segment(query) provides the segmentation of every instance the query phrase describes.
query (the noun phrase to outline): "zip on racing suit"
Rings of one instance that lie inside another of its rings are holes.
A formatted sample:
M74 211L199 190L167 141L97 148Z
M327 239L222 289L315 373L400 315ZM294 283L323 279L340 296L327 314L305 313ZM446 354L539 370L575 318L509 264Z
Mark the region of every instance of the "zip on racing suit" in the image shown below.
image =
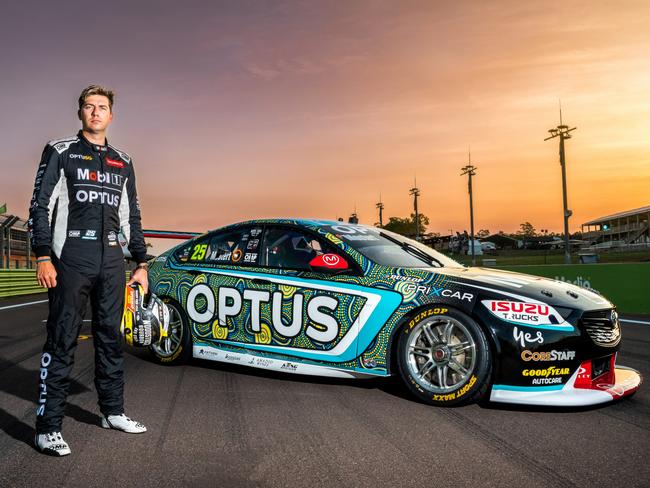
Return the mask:
M120 229L128 243L128 248L137 263L146 262L146 251L136 190L135 175L131 159L127 154L109 145L101 146L89 142L80 131L76 136L49 142L45 147L36 176L29 221L33 249L37 256L50 256L57 273L57 286L49 289L49 314L47 322L47 334L40 365L36 429L38 434L61 430L78 335L89 298L93 309L92 331L95 353L95 385L98 393L100 410L105 416L123 413L123 353L119 327L123 306L125 282L124 254L118 241Z

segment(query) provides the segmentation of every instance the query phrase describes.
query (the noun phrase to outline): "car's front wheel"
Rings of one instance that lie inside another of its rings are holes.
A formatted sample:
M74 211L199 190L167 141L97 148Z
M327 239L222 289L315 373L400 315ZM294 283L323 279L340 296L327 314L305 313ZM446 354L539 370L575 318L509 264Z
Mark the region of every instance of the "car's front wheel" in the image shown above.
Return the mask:
M192 356L192 339L188 319L181 306L176 302L167 298L162 298L168 308L170 321L168 331L168 336L159 342L151 345L149 349L156 361L163 364L181 364L188 361Z
M463 404L481 398L488 389L492 360L488 341L480 326L471 318L462 312L444 307L433 307L420 312L406 324L399 333L397 362L401 378L409 389L421 400L432 405L447 406Z

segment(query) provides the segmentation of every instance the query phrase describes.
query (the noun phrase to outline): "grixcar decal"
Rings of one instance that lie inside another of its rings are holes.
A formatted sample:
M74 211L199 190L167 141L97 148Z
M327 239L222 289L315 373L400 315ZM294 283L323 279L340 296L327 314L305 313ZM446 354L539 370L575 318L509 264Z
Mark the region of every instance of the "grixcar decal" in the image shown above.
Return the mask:
M397 374L392 362L397 330L415 320L445 321L445 316L431 311L453 309L476 321L488 339L492 361L490 398L495 401L550 405L587 405L625 396L639 388L641 375L615 365L615 357L620 345L620 327L614 305L593 291L566 283L495 270L463 267L419 244L372 227L325 221L269 219L238 223L197 237L163 254L151 263L150 278L152 291L179 304L187 316L196 357L243 364L280 371L340 376ZM281 229L288 229L286 239Z

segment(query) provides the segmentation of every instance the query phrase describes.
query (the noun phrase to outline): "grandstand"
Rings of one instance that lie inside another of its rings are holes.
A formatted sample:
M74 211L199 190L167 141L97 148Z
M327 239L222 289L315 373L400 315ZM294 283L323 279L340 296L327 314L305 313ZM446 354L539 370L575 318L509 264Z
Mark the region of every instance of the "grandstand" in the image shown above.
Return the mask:
M594 245L601 245L605 248L607 245L632 246L638 245L645 246L650 245L650 233L649 229L650 219L650 206L646 206L638 209L629 210L598 218L582 224L582 238Z
M33 268L35 259L32 255L26 220L12 215L2 214L0 217L0 268Z

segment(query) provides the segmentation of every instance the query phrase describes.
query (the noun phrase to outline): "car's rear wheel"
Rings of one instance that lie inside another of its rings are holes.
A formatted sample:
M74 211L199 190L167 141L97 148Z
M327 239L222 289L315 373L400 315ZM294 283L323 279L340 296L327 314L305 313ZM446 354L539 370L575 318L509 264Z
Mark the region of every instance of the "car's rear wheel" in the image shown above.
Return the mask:
M458 405L478 399L485 394L489 385L492 360L488 341L484 333L475 321L460 311L443 307L435 307L420 312L404 326L400 333L398 341L398 366L401 378L408 388L421 400L430 404L442 406Z
M176 302L168 298L162 298L168 307L170 319L168 337L157 343L151 345L149 349L156 361L163 364L181 364L188 361L192 356L192 342L191 333L187 317L181 306Z

